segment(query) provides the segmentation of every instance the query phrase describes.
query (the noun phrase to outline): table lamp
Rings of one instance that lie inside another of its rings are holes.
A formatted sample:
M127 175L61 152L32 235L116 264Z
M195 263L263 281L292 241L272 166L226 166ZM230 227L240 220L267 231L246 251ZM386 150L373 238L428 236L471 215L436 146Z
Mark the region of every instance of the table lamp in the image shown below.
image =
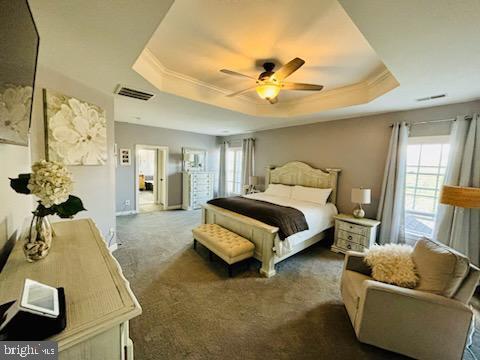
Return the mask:
M470 187L453 186L449 185L444 185L442 188L440 199L439 201L441 204L450 205L463 208L480 208L480 188Z
M259 184L259 177L257 176L249 176L249 184L248 193L252 193L255 188L255 186Z
M362 204L370 204L371 200L371 190L369 189L357 188L353 188L352 190L351 197L351 201L358 204L358 207L354 209L353 213L354 217L358 218L362 218L366 215L362 207Z

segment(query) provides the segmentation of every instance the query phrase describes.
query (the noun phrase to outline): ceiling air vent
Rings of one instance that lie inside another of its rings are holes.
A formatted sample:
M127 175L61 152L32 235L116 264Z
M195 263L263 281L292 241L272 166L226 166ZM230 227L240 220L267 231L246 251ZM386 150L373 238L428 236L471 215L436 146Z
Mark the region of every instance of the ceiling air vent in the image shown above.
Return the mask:
M146 101L154 97L154 94L149 93L145 91L142 91L123 86L124 85L118 85L114 93L117 94L128 97L141 100Z
M446 94L438 94L440 95L435 95L427 97L421 98L416 99L416 101L420 102L423 101L427 101L441 98L446 97Z

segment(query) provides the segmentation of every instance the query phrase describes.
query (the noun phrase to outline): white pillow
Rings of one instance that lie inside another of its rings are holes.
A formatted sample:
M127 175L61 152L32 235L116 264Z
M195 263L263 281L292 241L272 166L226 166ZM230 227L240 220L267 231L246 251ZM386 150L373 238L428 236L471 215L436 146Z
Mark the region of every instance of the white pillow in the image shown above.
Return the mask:
M291 198L297 200L301 201L305 201L317 203L321 205L326 205L327 200L329 196L333 189L325 189L315 188L300 186L297 185L293 187Z
M291 198L292 188L292 186L285 185L281 184L269 184L267 189L264 193L268 195L277 196Z

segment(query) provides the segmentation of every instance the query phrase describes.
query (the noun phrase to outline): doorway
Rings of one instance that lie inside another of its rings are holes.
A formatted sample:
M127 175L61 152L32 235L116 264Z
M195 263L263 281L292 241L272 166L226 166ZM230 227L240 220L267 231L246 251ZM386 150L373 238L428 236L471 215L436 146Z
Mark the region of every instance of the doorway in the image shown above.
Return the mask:
M135 150L136 161L135 166L136 206L136 212L148 212L166 210L168 207L168 178L167 174L168 154L168 147L161 146L141 145L136 145Z

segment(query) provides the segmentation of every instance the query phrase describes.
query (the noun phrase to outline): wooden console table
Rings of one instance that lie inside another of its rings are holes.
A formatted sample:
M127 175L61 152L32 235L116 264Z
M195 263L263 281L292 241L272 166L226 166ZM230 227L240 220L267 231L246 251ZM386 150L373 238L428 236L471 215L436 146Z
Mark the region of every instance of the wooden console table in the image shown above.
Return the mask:
M67 315L67 328L50 339L58 342L60 355L59 359L85 360L90 359L107 360L133 359L133 344L129 337L128 321L141 314L141 308L130 288L128 281L124 277L120 267L107 248L105 242L93 221L89 219L83 219L53 223L55 234L50 253L46 258L34 263L28 263L25 259L22 248L22 241L16 244L0 276L0 304L19 298L25 277L56 287L65 287Z

